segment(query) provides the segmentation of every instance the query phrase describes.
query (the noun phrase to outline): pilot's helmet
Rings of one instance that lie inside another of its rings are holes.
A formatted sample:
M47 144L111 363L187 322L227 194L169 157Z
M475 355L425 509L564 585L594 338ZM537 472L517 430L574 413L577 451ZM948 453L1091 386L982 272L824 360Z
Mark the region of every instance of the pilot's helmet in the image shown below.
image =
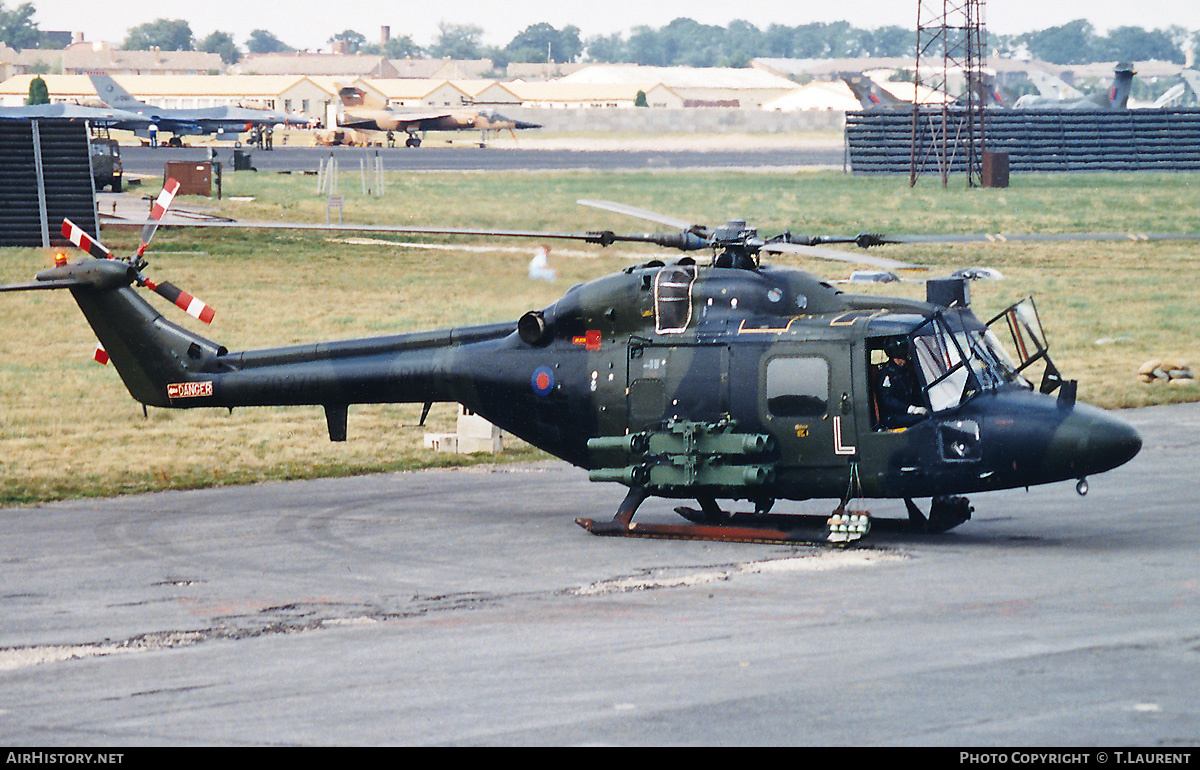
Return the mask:
M888 357L892 359L899 358L905 360L908 356L907 346L903 340L890 340L885 346L885 351Z

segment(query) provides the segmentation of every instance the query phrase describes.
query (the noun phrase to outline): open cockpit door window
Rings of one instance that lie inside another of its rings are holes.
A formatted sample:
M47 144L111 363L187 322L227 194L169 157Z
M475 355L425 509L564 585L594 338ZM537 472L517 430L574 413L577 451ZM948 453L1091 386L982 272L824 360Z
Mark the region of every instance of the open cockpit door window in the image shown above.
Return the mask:
M987 323L989 340L997 351L1001 351L1009 357L1015 374L1032 381L1029 373L1040 362L1044 364L1039 390L1043 393L1051 393L1063 383L1061 376L1048 354L1048 344L1033 299L1029 297L1011 306Z
M662 267L656 275L654 285L655 315L656 331L660 334L676 334L684 332L690 324L692 313L692 289L696 276L695 265L674 264Z

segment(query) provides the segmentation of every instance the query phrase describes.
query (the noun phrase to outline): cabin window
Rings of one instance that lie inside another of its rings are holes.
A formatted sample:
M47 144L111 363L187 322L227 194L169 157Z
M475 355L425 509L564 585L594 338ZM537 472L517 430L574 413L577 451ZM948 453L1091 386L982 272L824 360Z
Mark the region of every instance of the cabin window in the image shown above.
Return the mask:
M690 323L692 312L692 289L695 279L695 265L668 265L659 270L656 276L654 287L656 331L661 334L683 333Z
M827 413L829 388L829 365L823 357L777 357L768 362L766 373L766 397L768 410L771 415L779 417L817 417Z

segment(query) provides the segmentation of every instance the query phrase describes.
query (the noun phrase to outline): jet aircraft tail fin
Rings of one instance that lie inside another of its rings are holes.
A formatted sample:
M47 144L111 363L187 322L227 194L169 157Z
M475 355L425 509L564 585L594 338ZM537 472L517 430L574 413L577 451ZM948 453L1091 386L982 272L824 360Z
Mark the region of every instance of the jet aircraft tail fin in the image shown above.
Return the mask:
M372 109L387 109L386 101L374 96L358 86L351 85L338 88L338 94L343 106L348 107L360 107Z
M1133 77L1136 73L1131 64L1123 62L1116 65L1113 83L1107 95L1108 106L1113 109L1122 110L1127 108Z
M1016 100L1011 91L999 84L995 77L989 73L982 73L978 79L973 81L971 85L981 105L1011 108Z
M848 73L843 73L841 77L865 110L876 109L882 107L894 107L907 104L866 76Z
M91 73L89 77L100 99L107 105L114 108L136 110L141 107L145 107L147 104L137 99L116 82L110 75L99 73Z
M1200 72L1189 69L1185 69L1180 72L1180 77L1183 79L1191 93L1192 99L1200 99Z
M1040 96L1056 101L1066 101L1084 99L1084 94L1057 77L1039 70L1031 69L1027 74L1028 78L1034 85Z

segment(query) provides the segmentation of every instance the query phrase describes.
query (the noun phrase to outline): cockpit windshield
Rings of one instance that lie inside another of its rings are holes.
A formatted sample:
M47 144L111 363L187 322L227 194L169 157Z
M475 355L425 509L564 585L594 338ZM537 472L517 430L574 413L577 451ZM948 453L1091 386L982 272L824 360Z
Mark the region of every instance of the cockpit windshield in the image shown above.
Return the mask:
M998 388L1009 383L1016 383L1030 389L1030 383L1019 374L1018 368L994 334L984 328L952 330L944 317L939 315L921 325L911 337L917 366L922 376L931 409L935 412L953 409L980 392Z
M917 366L922 376L931 408L936 412L957 407L968 397L971 386L970 375L971 371L965 362L965 356L957 341L940 317L936 317L918 329L913 338L913 345Z

